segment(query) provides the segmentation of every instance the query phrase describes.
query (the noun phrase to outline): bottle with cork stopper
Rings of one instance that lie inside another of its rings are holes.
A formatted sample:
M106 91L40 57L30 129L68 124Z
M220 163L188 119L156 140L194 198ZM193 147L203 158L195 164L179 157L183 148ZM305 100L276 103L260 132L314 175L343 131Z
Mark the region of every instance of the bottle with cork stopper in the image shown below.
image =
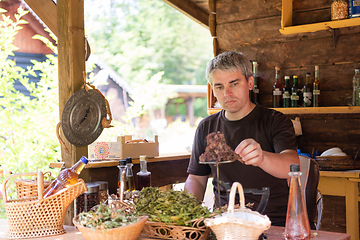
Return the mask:
M145 155L140 155L139 160L140 158L140 170L137 174L137 188L140 192L143 188L147 187L150 187L151 185L151 172L147 171L147 156Z

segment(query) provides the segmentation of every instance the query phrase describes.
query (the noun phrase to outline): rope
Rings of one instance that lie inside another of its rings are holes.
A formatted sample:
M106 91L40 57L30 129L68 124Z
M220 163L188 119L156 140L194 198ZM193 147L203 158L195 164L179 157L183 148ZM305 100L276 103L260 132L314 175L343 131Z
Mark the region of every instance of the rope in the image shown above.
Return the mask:
M61 138L59 132L59 130L61 125L61 121L57 124L56 129L56 135L61 145L64 149L66 154L69 156L70 156L70 153L67 147L64 142Z

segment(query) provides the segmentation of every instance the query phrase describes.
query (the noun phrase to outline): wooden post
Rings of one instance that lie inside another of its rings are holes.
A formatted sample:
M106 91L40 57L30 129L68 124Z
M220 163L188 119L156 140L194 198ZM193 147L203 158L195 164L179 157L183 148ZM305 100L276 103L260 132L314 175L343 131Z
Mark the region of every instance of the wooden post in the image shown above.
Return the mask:
M59 88L59 107L60 119L66 102L71 95L82 88L85 69L85 45L84 22L84 0L78 0L72 1L64 0L58 0L57 5L58 54L58 66ZM87 147L76 147L69 143L61 133L63 139L71 154L70 156L66 155L62 148L62 159L65 163L65 167L70 167L84 155L87 156ZM72 225L72 218L74 215L74 206L70 205L66 216L64 222L65 225Z

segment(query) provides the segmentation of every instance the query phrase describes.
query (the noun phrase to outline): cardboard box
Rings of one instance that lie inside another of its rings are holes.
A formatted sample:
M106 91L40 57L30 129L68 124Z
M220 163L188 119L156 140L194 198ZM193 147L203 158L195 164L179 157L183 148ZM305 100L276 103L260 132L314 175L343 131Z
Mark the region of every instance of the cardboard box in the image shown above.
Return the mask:
M121 158L123 159L127 157L131 157L134 159L138 159L140 155L147 155L148 158L159 156L159 146L158 137L159 136L155 135L155 141L148 141L144 139L141 139L133 140L131 135L127 135L123 136L119 136L116 141L119 142L121 146Z
M97 142L90 144L88 147L88 158L91 160L116 160L121 159L121 144L118 142Z

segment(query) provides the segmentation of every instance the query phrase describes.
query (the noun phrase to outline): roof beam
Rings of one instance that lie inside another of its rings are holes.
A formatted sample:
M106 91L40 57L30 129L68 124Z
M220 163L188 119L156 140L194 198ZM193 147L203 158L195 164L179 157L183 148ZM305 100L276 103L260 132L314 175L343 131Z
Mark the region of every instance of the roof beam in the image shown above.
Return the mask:
M176 9L190 18L198 23L204 27L208 29L209 27L208 21L209 17L209 14L204 11L195 4L192 2L188 0L162 0L166 3L172 7Z
M56 37L58 35L57 26L57 13L56 4L51 0L25 0L26 3L36 14L52 32Z

